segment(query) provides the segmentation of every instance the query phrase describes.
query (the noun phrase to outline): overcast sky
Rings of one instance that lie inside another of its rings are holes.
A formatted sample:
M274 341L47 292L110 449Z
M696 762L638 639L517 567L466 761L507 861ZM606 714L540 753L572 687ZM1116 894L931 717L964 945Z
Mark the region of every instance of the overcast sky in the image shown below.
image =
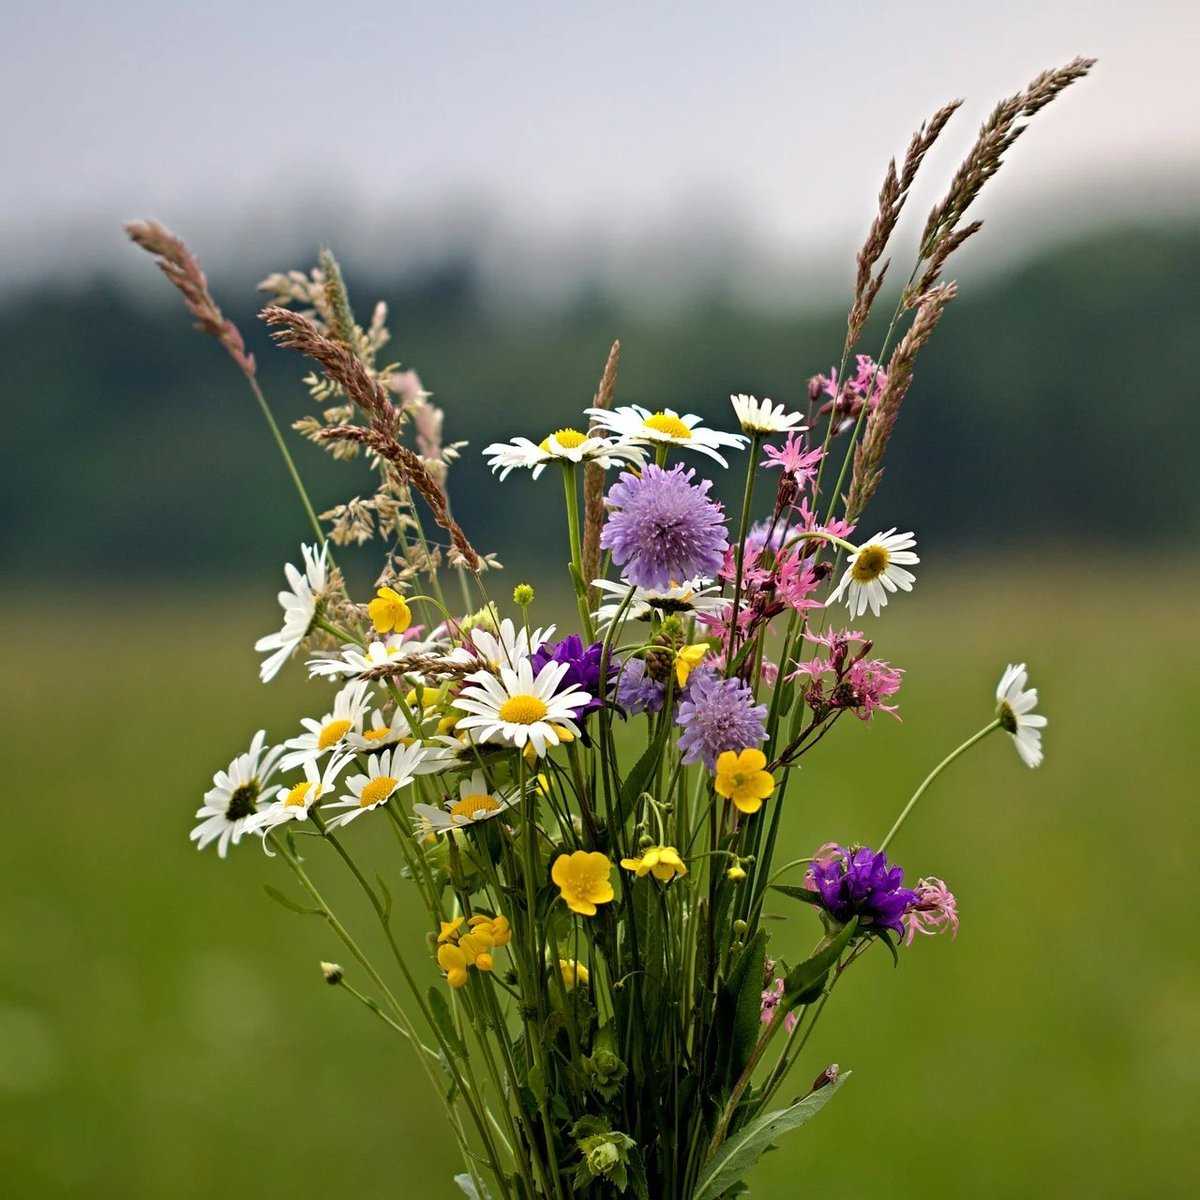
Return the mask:
M1135 4L1088 0L837 3L427 3L333 4L326 0L0 2L5 15L0 84L0 248L10 282L57 270L65 254L94 266L121 252L113 228L131 215L155 215L201 243L210 261L249 247L336 236L351 256L372 254L399 265L469 236L488 244L501 264L525 263L531 275L596 257L635 267L652 244L660 270L684 270L688 237L701 225L730 256L748 236L767 257L820 259L853 247L867 225L884 165L919 119L952 95L968 97L913 206L924 211L992 103L1045 67L1082 52L1102 58L1095 75L1039 116L983 204L997 245L1012 245L1026 227L1088 223L1136 206L1177 215L1194 210L1200 147L1200 4L1190 0Z

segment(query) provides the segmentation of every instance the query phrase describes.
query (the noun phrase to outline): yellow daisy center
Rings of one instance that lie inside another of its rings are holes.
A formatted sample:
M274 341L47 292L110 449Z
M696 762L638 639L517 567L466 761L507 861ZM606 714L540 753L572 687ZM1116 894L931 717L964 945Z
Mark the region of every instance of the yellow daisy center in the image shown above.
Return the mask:
M352 726L352 721L345 719L329 721L321 730L318 739L317 745L319 750L326 750L339 741Z
M370 780L363 788L359 797L360 807L368 807L381 801L389 796L396 786L398 780L389 776L379 776Z
M519 694L509 698L499 708L499 718L506 722L522 725L530 725L543 719L548 711L546 704L538 697L527 694Z
M295 785L289 790L284 801L284 807L304 807L309 790L312 784L306 780Z
M876 579L883 574L890 562L890 554L886 547L878 544L870 544L860 549L855 558L851 571L851 578L858 583L866 583Z
M388 738L394 731L389 727L373 728L363 733L363 739L374 742Z
M645 419L644 426L647 428L679 440L690 440L692 436L692 431L682 419L672 413L658 412Z
M481 812L489 813L499 811L501 806L490 794L474 794L464 797L454 804L449 811L453 817L471 819Z

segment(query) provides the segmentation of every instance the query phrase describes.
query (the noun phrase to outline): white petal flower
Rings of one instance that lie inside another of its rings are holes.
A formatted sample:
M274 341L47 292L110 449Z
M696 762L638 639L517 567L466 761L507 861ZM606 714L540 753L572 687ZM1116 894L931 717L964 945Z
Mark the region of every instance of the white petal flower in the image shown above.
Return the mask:
M255 651L269 654L260 667L260 678L264 683L272 680L311 630L319 601L327 585L327 568L326 549L301 545L301 551L305 566L303 576L293 564L285 564L285 575L290 590L280 592L277 597L284 611L284 624L278 632L260 638L255 644Z
M539 757L563 739L563 731L578 737L579 730L575 723L576 715L592 697L572 684L559 693L558 688L569 667L567 663L547 662L535 678L530 660L522 659L515 669L502 665L498 676L484 670L467 676L467 685L454 701L454 708L467 713L458 723L458 730L473 731L480 741L497 740L522 748L529 743Z
M724 610L729 603L719 595L720 589L713 581L699 577L665 589L645 589L637 586L621 621L649 619L652 611L665 615L682 613L714 614ZM630 586L628 582L597 579L592 581L592 586L611 597L600 604L595 613L598 629L605 629L616 617L624 605Z
M851 557L843 576L827 603L832 604L845 596L852 619L862 615L869 609L876 617L888 602L888 593L898 590L911 591L916 577L905 567L919 563L920 559L912 550L917 541L911 532L899 533L893 528L863 543Z
M1037 688L1027 689L1028 675L1025 663L1007 666L996 689L997 715L1001 725L1012 737L1019 756L1028 767L1035 768L1042 763L1041 731L1047 724L1047 718L1032 711L1038 702Z
M235 757L225 770L217 772L213 778L214 787L204 794L204 804L195 813L201 821L188 836L202 850L215 840L219 856L224 858L231 843L236 845L251 826L261 804L278 791L276 786L266 786L277 766L283 747L265 748L265 730L260 730L255 734L248 751Z
M774 405L767 397L760 401L752 395L737 394L730 397L735 412L743 432L750 434L769 434L793 432L801 432L808 427L802 425L803 417L801 413L788 413L783 404Z
M406 658L437 654L441 648L434 643L415 640L403 634L393 634L384 639L372 641L365 650L354 643L346 643L337 657L320 657L309 660L307 664L310 678L324 677L329 678L354 677L380 666L402 664Z
M593 462L606 469L623 464L643 465L646 455L638 445L604 437L591 436L569 427L557 430L536 444L526 438L517 437L506 443L493 443L482 451L493 471L499 470L501 481L513 470L519 468L532 470L533 479L537 479L548 464L557 460L570 463Z
M466 638L471 643L467 651L474 650L473 659L478 658L494 671L503 666L514 667L521 661L528 658L553 636L556 627L552 625L530 631L522 627L518 629L510 618L504 618L494 632L483 627L476 627L467 631Z
M443 769L443 762L436 752L432 754L422 745L395 747L378 755L373 754L368 757L367 774L351 776L346 782L350 792L325 808L331 811L337 809L349 810L332 817L328 822L328 829L335 829L351 822L363 813L379 807L397 792L410 785L418 775L433 773Z
M691 414L681 415L670 409L664 409L653 413L637 404L611 409L590 408L586 411L595 423L624 441L656 445L672 445L692 449L709 456L723 466L729 466L726 460L718 451L719 447L741 448L750 440L741 434L730 434L705 428L700 424L701 418Z
M255 815L249 827L264 837L264 849L270 854L266 836L272 829L293 820L306 820L314 804L334 790L337 780L345 766L354 756L349 753L334 753L321 767L313 757L302 762L305 778L291 787L280 787L274 801Z
M316 759L328 752L343 745L343 739L351 732L361 732L368 703L368 683L364 681L353 681L342 688L335 696L332 710L319 719L303 718L300 722L306 732L286 741L288 752L280 762L280 768L286 771L303 764L307 759Z
M506 792L494 791L488 787L482 771L477 770L468 778L464 778L459 784L459 798L440 807L417 803L413 807L418 837L449 832L453 829L493 818L515 805L519 797L517 789L510 789Z

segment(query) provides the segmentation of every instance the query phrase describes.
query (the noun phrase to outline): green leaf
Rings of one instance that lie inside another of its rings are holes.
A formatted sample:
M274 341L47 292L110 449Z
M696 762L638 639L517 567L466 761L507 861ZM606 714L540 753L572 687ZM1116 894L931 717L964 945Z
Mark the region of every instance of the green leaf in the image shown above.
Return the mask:
M304 905L290 898L270 884L263 884L263 889L266 895L285 908L295 913L303 915L323 915L322 909Z
M470 1175L462 1172L454 1177L454 1182L463 1193L471 1200L491 1200L490 1193L485 1185L481 1181L478 1187Z
M647 789L654 776L660 762L666 739L671 727L671 722L664 720L659 734L639 759L621 786L619 801L618 822L622 825L633 807L639 795Z
M807 1123L826 1104L852 1074L847 1071L835 1081L808 1095L790 1107L765 1114L730 1136L708 1165L694 1195L694 1200L715 1200L744 1178L765 1150L782 1135Z
M431 986L427 994L429 1007L435 1024L450 1050L460 1058L466 1058L466 1051L456 1028L445 996L439 987Z
M768 934L761 929L738 956L726 981L721 985L717 1003L716 1027L724 1032L721 1058L725 1059L718 1067L719 1082L723 1092L740 1076L753 1050L761 1030L761 1003L763 968Z
M784 1004L790 1008L799 1002L807 1002L823 986L826 976L857 929L857 917L853 917L833 938L827 946L791 970L785 980Z
M806 903L819 906L821 902L821 896L819 892L794 885L771 885L772 890Z

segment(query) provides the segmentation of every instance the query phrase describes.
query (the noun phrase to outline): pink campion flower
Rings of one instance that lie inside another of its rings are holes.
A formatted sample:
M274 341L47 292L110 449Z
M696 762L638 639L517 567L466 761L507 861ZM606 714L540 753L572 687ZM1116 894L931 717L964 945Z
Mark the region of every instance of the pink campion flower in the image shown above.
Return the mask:
M931 935L949 928L952 938L956 938L959 926L956 898L941 879L931 877L920 880L915 889L916 899L903 916L905 945L911 945L917 934Z
M801 558L793 553L788 553L777 564L776 593L781 600L797 612L823 607L823 602L812 598L820 582L810 560Z
M763 1024L768 1024L772 1021L785 990L785 984L783 978L777 978L761 993L761 1002L760 1019ZM798 1021L798 1014L794 1011L788 1013L784 1019L784 1029L790 1035L794 1030Z
M864 640L863 632L846 629L840 630L831 629L823 633L815 633L806 630L803 635L804 639L814 644L823 646L832 651L851 642L860 642Z
M829 398L818 410L823 414L835 413L838 417L835 427L836 434L842 432L855 422L866 404L873 411L878 404L888 379L887 372L868 355L860 354L856 356L856 370L854 375L842 382L839 387L837 368L831 369L829 376L816 376L820 391Z
M861 720L866 721L877 711L883 711L898 718L896 705L884 704L885 699L898 691L901 685L903 670L894 668L885 661L860 659L852 663L843 680L852 687L854 692L854 703L850 705Z
M761 663L760 672L762 681L766 686L773 687L778 679L779 673L779 666L771 660L764 658Z
M834 536L842 538L848 538L855 528L855 524L838 519L833 519L827 522L821 522L809 504L807 498L802 498L799 504L795 506L793 510L799 518L799 529L804 532L814 532L819 528Z
M807 486L815 478L818 466L824 455L823 449L819 447L808 451L804 438L792 432L787 438L783 446L778 448L769 444L764 447L766 456L760 465L765 469L779 468L789 475L802 487Z
M830 664L827 660L815 658L803 661L792 661L794 669L786 677L787 682L794 681L800 678L806 678L814 682L830 670Z

